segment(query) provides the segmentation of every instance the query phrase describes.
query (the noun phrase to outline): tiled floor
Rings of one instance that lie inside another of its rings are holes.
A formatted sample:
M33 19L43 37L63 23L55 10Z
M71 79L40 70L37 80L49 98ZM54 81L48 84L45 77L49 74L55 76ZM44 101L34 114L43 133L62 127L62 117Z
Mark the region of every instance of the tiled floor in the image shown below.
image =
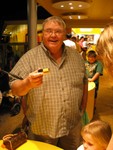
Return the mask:
M2 114L0 114L0 138L1 140L3 136L7 134L12 133L17 127L21 127L21 123L23 118L23 115L22 110L18 115L14 116L12 116L8 113Z
M97 119L101 119L105 121L109 122L113 130L113 82L111 78L106 72L107 71L104 71L104 75L100 77L100 88L98 94L97 103L97 107L96 112L94 116L93 120ZM3 136L9 133L12 133L16 128L21 126L21 124L23 117L23 113L22 111L16 116L11 117L10 114L0 114L0 138L1 140Z

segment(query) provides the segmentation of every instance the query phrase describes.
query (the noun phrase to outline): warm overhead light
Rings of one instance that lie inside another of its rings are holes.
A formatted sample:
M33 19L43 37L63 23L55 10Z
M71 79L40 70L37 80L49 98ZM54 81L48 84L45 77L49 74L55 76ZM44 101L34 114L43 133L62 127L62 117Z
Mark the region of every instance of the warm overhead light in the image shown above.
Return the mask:
M82 7L81 3L80 5L78 5L79 8L83 8Z
M59 6L62 8L65 6L63 5Z
M70 13L63 13L62 16L63 19L79 19L77 20L82 19L87 19L88 17L88 16L82 13L78 13L70 12L72 13L68 12Z
M113 19L113 16L111 16L110 19Z
M73 19L72 16L69 16L69 19Z
M81 19L81 16L79 15L76 17L79 19Z
M73 5L72 7L71 5L70 9L74 9Z
M71 4L69 1L69 5L72 5L72 1Z
M83 32L90 32L94 29L90 28L80 28L80 31Z
M55 3L55 0L54 1L52 5L54 8L66 10L74 9L75 10L84 9L90 7L90 5L89 0L74 0L76 1L64 0L65 1L57 0ZM60 7L63 5L65 7ZM90 1L91 3L91 0Z
M89 17L85 15L74 15L68 16L70 15L66 15L61 17L64 19L79 19L77 20L82 19L87 19Z

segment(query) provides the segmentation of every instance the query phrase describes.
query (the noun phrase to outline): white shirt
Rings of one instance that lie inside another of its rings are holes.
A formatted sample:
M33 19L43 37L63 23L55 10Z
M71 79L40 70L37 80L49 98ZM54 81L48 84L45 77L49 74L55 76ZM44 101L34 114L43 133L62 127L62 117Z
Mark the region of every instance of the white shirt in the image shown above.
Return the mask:
M86 47L87 47L87 41L83 41L83 48Z
M84 149L83 145L82 145L78 147L77 150L84 150Z
M73 47L76 49L76 45L75 42L72 41L68 39L63 41L65 42L64 43L66 46Z

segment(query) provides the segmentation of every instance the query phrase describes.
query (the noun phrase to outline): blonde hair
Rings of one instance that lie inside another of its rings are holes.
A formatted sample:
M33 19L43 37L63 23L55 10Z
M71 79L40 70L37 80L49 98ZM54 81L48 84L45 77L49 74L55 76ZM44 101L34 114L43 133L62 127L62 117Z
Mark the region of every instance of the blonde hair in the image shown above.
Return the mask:
M113 70L113 22L112 22L108 24L107 24L103 31L101 33L97 43L96 50L100 58L103 62L104 66L106 66L109 71L112 70Z
M102 147L106 147L104 148L106 149L111 137L112 133L110 125L106 122L99 120L95 120L97 121L94 121L88 124L82 128L81 133L82 137L85 138L83 137L87 136L87 134L91 135L91 136L95 141L99 145Z
M44 31L44 27L47 22L51 21L56 22L60 25L63 26L64 30L66 29L66 25L64 21L61 17L57 16L52 16L44 20L43 25L42 23L42 28Z

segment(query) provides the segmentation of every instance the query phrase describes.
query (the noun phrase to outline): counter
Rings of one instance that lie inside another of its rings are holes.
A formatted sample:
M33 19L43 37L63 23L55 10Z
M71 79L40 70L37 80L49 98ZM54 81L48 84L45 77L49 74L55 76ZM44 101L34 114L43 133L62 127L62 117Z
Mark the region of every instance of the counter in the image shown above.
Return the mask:
M88 117L90 121L93 119L94 103L94 99L95 89L95 83L93 82L89 82L88 85L88 99L86 109L87 114L88 112Z
M42 142L30 140L26 140L28 141L22 145L15 150L64 150L56 146ZM0 142L0 150L8 150L5 148L3 148L2 143L3 145L3 141L1 139Z

